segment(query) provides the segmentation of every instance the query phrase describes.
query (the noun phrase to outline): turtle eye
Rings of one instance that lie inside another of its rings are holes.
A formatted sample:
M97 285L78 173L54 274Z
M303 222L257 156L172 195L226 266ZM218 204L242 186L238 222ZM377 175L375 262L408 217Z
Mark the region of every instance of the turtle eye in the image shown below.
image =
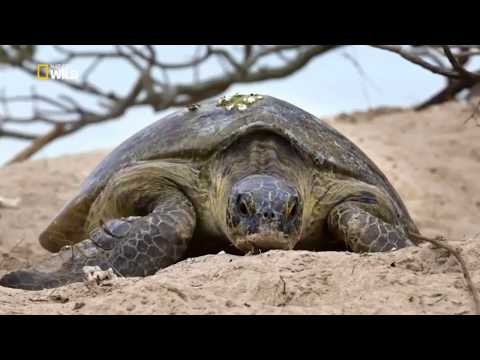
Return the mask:
M242 201L239 206L239 210L241 214L246 215L248 215L248 210L246 204Z
M294 217L297 213L298 206L296 202L293 207L291 209L289 213L290 218L291 217Z
M287 214L289 218L295 217L297 215L298 209L298 201L295 197L294 200L293 206L289 207L288 211L287 209Z
M245 202L245 200L241 194L238 194L235 201L236 203L236 205L239 211L242 215L247 215L249 214L248 207Z

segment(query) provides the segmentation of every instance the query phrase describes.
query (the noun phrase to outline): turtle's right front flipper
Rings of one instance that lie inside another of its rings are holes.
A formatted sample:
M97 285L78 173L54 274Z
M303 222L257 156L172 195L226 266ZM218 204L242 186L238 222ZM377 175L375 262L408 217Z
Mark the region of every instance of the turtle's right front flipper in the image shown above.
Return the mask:
M344 242L348 249L354 252L380 252L403 248L415 244L408 237L402 227L387 222L375 215L364 209L365 205L355 201L346 201L334 207L330 212L328 219L328 229L338 240Z
M174 191L158 205L147 216L111 220L92 231L90 238L75 245L72 258L62 265L60 270L49 273L44 273L36 271L16 271L5 275L0 281L0 286L34 290L56 287L69 283L82 281L84 277L83 266L99 266L103 271L111 268L118 276L145 276L153 274L160 269L179 261L184 255L194 230L195 224L195 214L193 206L189 200L179 191Z

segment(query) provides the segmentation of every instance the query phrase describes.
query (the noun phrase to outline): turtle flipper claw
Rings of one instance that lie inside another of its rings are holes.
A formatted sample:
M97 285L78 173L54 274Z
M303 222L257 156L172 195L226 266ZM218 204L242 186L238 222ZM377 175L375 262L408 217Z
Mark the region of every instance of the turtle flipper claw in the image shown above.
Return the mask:
M21 271L16 271L5 274L0 280L0 286L28 290L40 290L48 288L53 288L64 285L70 282L76 281L79 276L77 276L73 273L63 274L56 272L48 273L33 271L19 270Z

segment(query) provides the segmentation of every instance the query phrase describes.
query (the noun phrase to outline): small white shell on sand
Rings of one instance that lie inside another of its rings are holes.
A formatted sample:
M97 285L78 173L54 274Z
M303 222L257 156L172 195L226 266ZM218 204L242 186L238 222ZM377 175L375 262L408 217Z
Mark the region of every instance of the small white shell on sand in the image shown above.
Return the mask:
M84 266L82 269L85 275L85 276L87 283L95 283L99 284L101 282L105 280L111 280L117 277L111 267L107 270L103 270L98 266Z
M1 197L0 195L0 208L18 208L19 202L20 204L20 199L18 198L9 198Z

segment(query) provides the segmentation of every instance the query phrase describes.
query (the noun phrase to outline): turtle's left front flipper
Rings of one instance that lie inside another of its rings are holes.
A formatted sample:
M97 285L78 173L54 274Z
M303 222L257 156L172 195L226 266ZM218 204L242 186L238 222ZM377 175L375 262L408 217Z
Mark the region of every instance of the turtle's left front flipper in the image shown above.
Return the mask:
M354 252L378 252L389 251L413 245L415 244L406 235L400 227L387 222L370 212L364 209L363 205L355 201L346 201L334 207L331 211L328 217L328 229L339 241L343 241L346 245L348 249Z
M57 271L47 273L35 271L16 271L5 275L0 281L0 286L33 290L56 287L74 282L78 282L84 279L83 266L98 266L103 270L111 269L119 276L145 276L153 274L158 270L181 260L184 255L194 230L196 220L193 205L179 190L173 191L156 206L151 213L145 216L111 220L91 232L90 239L85 240L74 246L73 256Z
M82 281L84 275L80 272L75 272L61 270L53 272L43 272L32 270L18 270L4 275L0 280L0 286L29 290L39 290L58 287L69 283Z

